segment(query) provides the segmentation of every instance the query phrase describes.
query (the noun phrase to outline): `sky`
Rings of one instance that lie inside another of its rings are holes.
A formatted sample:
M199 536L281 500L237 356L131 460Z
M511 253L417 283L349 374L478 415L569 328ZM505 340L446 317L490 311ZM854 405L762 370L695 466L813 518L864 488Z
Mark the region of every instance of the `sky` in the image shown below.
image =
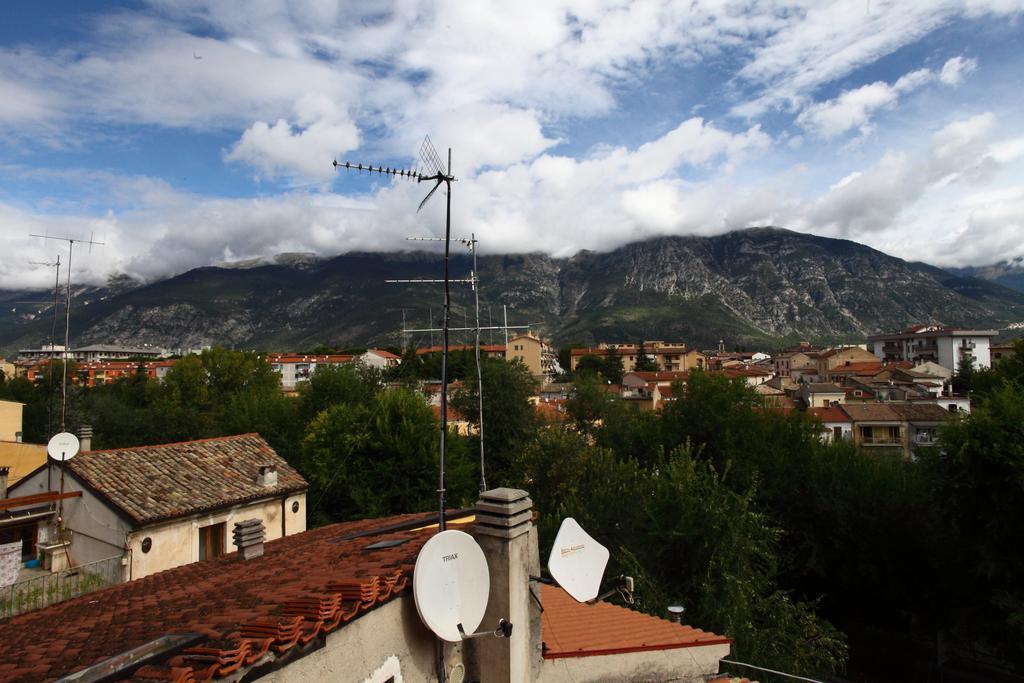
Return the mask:
M409 249L408 235L443 235L444 199L439 193L419 214L415 208L430 187L403 179L333 170L333 159L414 169L426 135L445 158L451 148L453 236L476 235L481 253L544 252L561 257L663 235L713 235L760 224L855 240L896 256L946 267L990 264L1024 254L1024 0L658 1L545 0L516 2L329 2L314 0L76 2L6 0L0 11L0 289L46 287L54 272L43 264L68 255L66 243L29 237L33 233L103 242L75 248L74 278L98 284L120 272L147 282L202 266L291 252L339 253Z

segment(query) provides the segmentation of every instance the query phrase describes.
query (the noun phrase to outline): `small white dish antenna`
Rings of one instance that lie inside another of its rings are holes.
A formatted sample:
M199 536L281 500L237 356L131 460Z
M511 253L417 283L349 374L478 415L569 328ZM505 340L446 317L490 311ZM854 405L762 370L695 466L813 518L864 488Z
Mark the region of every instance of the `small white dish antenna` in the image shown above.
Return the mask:
M49 441L47 445L47 451L49 456L55 460L62 462L72 459L80 451L80 443L78 437L69 432L61 432L54 435Z
M414 600L421 619L428 628L444 641L461 642L467 633L473 633L482 621L488 600L490 586L489 573L484 553L472 536L457 530L446 530L434 536L426 542L418 554L413 577Z
M602 580L610 555L609 550L587 534L574 518L568 516L563 521L557 534L548 561L548 571L557 583L571 596L579 602L588 602L598 597Z

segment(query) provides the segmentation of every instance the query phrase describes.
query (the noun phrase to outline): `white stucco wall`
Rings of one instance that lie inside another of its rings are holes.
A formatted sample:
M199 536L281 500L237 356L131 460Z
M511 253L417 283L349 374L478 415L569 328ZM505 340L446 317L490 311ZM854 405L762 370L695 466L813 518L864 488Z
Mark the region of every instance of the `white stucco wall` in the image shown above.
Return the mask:
M273 683L309 683L313 681L363 682L382 683L390 676L405 683L436 680L435 637L420 621L412 596L404 596L391 601L347 624L327 636L326 646L303 657L261 679ZM445 650L448 671L462 659L461 645L446 643ZM393 658L398 660L399 674L395 675ZM379 669L384 669L388 676L377 676Z
M199 540L200 528L215 524L225 523L223 552L233 552L232 535L234 523L249 519L260 519L264 524L267 541L306 530L306 511L305 492L284 498L271 499L235 506L213 513L204 514L144 527L131 532L128 538L130 553L129 573L132 580L154 573L199 560ZM150 537L152 544L149 553L142 552L142 541ZM299 502L299 512L292 512L293 502Z
M705 683L708 673L718 671L719 660L729 655L730 645L721 644L620 654L551 659L544 659L538 683L617 683L623 681L643 681L648 682L665 681Z

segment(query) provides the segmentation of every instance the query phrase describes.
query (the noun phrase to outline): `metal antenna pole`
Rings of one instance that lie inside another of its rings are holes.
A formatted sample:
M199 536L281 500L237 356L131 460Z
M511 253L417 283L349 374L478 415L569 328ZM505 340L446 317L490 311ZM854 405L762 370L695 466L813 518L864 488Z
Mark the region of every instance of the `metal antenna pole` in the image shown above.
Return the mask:
M444 300L441 399L440 471L439 490L439 531L445 531L445 467L447 424L447 393L448 371L447 363L448 359L450 300L449 265L451 225L451 149L449 147L447 173L444 177L447 189L445 236L444 273Z
M67 266L66 318L62 369L62 400L61 423L61 432L66 431L67 393L67 359L69 348L70 311L71 307L71 278L72 256L74 240L69 240L69 256ZM63 487L63 469L62 471L62 489Z
M477 264L475 232L471 236L471 245L473 261L473 267L475 310L475 356L478 384L478 435L480 450L480 492L487 491L485 468L484 429L483 392L480 334L480 322L479 289L477 275Z
M71 272L73 248L76 241L90 245L101 245L105 243L95 241L91 238L87 240L36 234L30 234L30 237L37 237L45 239L51 239L69 242L69 256L67 266L67 285L65 331L62 370L62 397L61 428L62 432L66 430L67 395L67 358L69 350L69 339L71 296Z
M506 354L508 347L508 332L507 309L507 305L503 305L504 321L505 336L505 340Z

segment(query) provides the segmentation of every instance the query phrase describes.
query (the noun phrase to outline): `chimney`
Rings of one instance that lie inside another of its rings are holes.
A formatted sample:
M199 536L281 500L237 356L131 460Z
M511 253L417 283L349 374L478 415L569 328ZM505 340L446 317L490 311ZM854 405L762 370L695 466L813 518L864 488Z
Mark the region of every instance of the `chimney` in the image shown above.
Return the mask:
M8 481L10 467L6 466L0 466L0 499L4 499L7 498Z
M685 607L678 605L672 605L667 608L670 621L678 624L682 624L682 619L685 612Z
M278 475L275 465L265 465L260 467L257 477L257 485L267 488L272 488L277 486L278 482Z
M526 491L502 487L483 492L476 504L476 521L473 533L486 558L490 576L490 593L486 611L480 628L493 628L502 617L514 626L510 638L485 638L467 642L468 665L476 670L468 672L474 680L503 683L525 683L539 679L541 661L540 622L540 609L529 593L536 588L530 582L530 576L539 576L540 568L537 534L533 522L532 502Z
M91 447L91 439L93 432L91 425L81 425L79 429L80 452L84 452L92 450Z
M265 531L262 521L258 519L250 519L236 522L233 531L233 544L237 546L240 557L245 560L262 556L264 549Z

